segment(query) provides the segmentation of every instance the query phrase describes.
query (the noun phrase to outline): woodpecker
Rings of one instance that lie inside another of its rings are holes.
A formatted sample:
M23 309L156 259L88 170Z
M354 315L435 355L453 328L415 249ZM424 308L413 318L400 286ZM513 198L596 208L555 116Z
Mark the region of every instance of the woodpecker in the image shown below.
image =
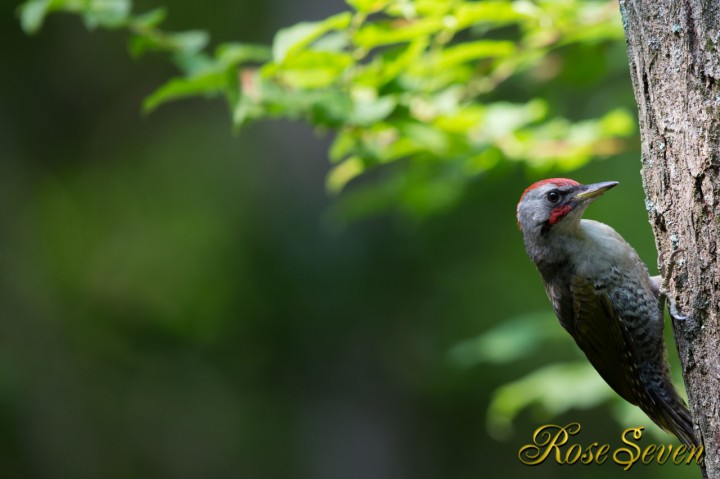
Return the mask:
M569 333L605 382L619 395L632 404L638 406L660 427L676 436L686 446L698 446L690 412L671 382L663 338L663 315L661 281L659 277L650 277L648 270L635 251L614 229L602 223L581 218L588 205L605 192L619 184L613 181L584 185L570 179L554 178L534 183L525 190L517 206L517 218L527 253L539 271L559 322Z

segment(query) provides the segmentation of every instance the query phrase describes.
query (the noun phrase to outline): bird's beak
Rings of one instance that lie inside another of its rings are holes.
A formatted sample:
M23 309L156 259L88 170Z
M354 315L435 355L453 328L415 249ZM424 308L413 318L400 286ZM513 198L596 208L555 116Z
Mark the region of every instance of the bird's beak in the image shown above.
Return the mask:
M578 192L573 196L573 200L580 201L592 200L603 194L606 191L618 185L618 181L610 181L608 182L604 182L586 185L578 186Z

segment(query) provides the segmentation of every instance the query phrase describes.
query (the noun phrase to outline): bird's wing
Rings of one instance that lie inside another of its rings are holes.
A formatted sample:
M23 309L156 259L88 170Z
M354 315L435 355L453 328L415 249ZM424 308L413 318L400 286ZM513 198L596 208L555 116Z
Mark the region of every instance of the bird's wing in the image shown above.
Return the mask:
M596 290L593 283L579 276L573 276L570 286L573 303L573 320L571 324L571 334L590 362L612 389L629 402L637 404L643 400L636 395L645 388L634 386L640 382L640 374L636 367L639 363L632 340L606 292L602 290Z
M671 385L668 389L649 388L643 385L638 365L642 364L642 360L623 319L616 311L608 294L602 290L596 290L592 282L576 275L571 281L570 288L573 305L573 320L570 324L570 331L576 342L593 366L612 389L629 402L639 406L661 427L675 434L687 447L698 446L699 442L694 435L692 418L683 401Z

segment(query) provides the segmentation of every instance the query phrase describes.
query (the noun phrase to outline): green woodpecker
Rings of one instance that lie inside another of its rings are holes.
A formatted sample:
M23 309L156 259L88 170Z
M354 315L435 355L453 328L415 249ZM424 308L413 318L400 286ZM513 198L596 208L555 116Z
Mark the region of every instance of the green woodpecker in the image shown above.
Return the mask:
M647 269L633 248L612 228L602 223L581 218L589 204L618 182L609 182L585 185L569 179L555 178L536 182L525 190L517 207L517 221L522 232L527 253L537 267L560 323L570 334L593 366L612 389L627 401L638 406L660 427L674 434L687 446L698 445L690 412L671 383L663 338L663 308L657 306L661 296L660 278L649 276Z

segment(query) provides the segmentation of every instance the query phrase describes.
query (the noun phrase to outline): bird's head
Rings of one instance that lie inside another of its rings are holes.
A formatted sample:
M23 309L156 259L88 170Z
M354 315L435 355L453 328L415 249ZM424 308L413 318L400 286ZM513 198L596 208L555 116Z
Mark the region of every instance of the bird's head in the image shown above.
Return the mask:
M614 181L584 185L570 179L560 178L553 178L536 182L527 188L522 195L517 207L517 217L518 225L525 236L542 236L556 230L569 230L577 226L587 206L606 191L619 183Z

